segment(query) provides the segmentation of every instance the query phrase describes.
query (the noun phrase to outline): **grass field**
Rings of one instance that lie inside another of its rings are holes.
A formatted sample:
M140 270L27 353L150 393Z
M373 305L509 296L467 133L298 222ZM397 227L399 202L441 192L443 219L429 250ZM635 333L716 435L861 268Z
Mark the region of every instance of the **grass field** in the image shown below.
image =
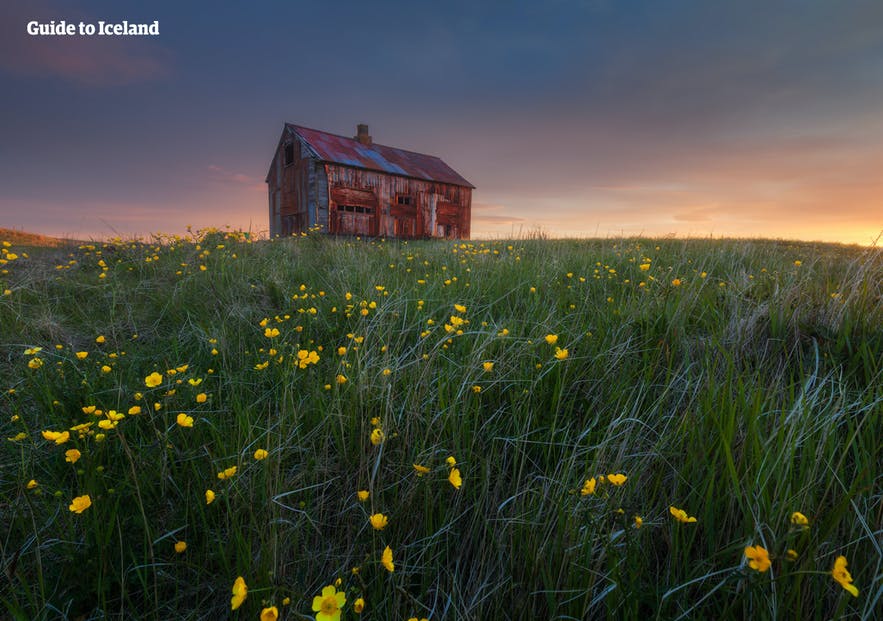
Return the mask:
M883 608L883 258L879 249L768 241L660 240L425 242L335 240L313 235L288 240L251 242L238 232L203 232L189 237L44 248L4 245L0 268L0 490L1 616L13 619L447 619L875 619Z

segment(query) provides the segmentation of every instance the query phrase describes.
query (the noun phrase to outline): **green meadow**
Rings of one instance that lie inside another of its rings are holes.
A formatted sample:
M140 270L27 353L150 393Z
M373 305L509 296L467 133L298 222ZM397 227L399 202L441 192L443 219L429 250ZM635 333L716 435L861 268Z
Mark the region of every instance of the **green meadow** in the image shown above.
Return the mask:
M10 619L379 619L878 619L883 609L883 253L878 249L796 242L656 239L457 241L339 240L312 234L286 240L253 241L240 232L204 231L182 237L38 247L7 240L0 257L0 615Z

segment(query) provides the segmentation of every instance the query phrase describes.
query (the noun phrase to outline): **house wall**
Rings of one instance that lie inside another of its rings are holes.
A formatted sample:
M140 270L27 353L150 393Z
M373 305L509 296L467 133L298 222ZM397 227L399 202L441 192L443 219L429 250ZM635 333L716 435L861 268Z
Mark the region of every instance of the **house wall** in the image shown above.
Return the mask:
M334 164L325 164L329 197L328 208L331 233L394 237L432 237L469 238L471 214L471 188L449 184L416 179ZM346 207L374 207L371 221L365 214L355 213ZM397 199L398 195L411 197L412 205L399 205ZM377 203L372 205L371 195Z
M444 183L421 180L335 164L327 164L317 161L308 146L297 137L284 132L275 154L267 178L271 237L294 235L318 225L324 233L411 238L444 237L468 239L470 235L471 209L471 188ZM285 147L290 141L293 146L293 162L285 165ZM399 195L410 197L411 205L400 205L397 200Z
M270 237L295 235L317 224L318 218L317 204L321 197L316 188L324 183L324 171L319 163L315 162L306 146L300 140L283 135L283 139L279 143L267 178L270 215ZM291 164L285 164L285 150L288 143L292 144L293 158Z

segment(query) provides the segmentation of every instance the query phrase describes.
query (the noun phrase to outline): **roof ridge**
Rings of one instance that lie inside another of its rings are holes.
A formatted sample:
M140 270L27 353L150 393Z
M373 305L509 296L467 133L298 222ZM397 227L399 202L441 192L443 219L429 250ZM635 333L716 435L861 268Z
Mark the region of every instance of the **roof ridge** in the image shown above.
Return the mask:
M372 143L368 145L361 143L355 138L323 130L308 127L287 122L286 125L296 128L300 128L319 133L325 134L352 141L366 147L377 146L422 156L436 159L443 161L440 157L420 152L375 142L372 139Z
M438 156L378 143L364 144L357 137L350 137L285 121L283 134L296 137L303 142L313 156L323 161L392 174L474 188L472 184Z

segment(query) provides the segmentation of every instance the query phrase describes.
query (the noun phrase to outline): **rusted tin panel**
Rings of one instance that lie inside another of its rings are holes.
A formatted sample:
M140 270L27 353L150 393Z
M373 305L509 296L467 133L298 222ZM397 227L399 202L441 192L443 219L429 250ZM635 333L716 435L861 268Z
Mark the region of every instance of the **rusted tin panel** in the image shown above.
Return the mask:
M355 139L286 123L286 128L301 136L322 161L353 167L385 172L391 174L457 185L472 188L471 184L443 161L437 157L378 144L363 144Z
M346 187L333 187L330 194L331 200L340 205L345 204L349 205L372 206L377 206L378 202L376 195L371 190L363 190Z
M372 213L362 212L357 212L355 206L337 206L332 209L332 233L346 235L375 236L374 231L376 227L376 217L375 208L365 207L366 210L371 209Z

